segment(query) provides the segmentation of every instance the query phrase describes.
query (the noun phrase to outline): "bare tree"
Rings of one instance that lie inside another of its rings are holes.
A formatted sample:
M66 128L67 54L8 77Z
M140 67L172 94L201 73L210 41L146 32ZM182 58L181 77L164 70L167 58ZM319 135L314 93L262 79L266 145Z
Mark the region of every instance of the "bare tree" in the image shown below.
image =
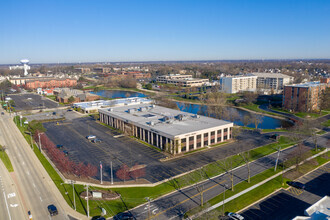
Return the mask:
M228 157L230 158L225 158L221 160L218 162L216 163L229 175L231 183L231 190L234 191L234 182L233 167L233 163L232 158Z
M257 130L260 123L262 123L263 119L262 117L264 117L262 115L258 114L254 114L251 119L252 119L253 124L254 123L256 131Z
M204 186L204 182L201 183L201 181L207 178L208 178L204 167L201 168L195 171L184 176L184 181L186 184L187 185L193 184L193 186L199 194L200 196L200 203L201 207L203 207L204 199L203 201Z
M243 124L246 128L251 122L251 119L249 115L245 115L243 118Z
M244 161L247 167L248 171L248 183L250 183L251 172L250 167L250 162L251 158L250 155L250 151L246 151L248 152L244 152L240 154Z

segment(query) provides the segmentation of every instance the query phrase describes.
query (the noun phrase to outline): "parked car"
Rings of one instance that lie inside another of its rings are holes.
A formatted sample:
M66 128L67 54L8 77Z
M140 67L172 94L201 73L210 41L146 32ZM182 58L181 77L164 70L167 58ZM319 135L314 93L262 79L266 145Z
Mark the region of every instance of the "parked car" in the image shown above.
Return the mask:
M69 112L70 111L74 111L71 109L66 110Z
M56 145L56 148L61 149L63 148L63 145Z
M56 115L56 112L51 113L54 115Z
M230 219L240 220L244 220L244 217L236 213L229 212L227 215Z
M305 189L305 185L303 183L291 181L288 181L287 183L288 185L298 189L303 189L304 190Z
M92 139L91 142L94 143L101 143L103 141L101 139L95 138L96 139Z
M63 152L66 157L69 153L68 151L64 150Z
M95 139L97 137L93 135L89 135L85 137L87 138L85 139L92 140L90 139Z
M123 213L120 213L113 217L114 220L133 220L134 218L134 217L131 213L127 212Z
M55 205L52 204L48 206L48 210L50 214L50 216L58 215L58 211Z

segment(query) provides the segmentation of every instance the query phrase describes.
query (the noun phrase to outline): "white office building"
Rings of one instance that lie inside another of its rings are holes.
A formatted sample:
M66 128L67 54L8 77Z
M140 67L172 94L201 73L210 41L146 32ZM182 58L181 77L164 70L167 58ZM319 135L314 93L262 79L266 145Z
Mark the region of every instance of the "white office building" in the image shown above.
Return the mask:
M268 90L272 90L278 93L283 91L284 85L285 85L293 83L294 77L286 75L279 73L250 73L249 75L253 76L257 76L257 88L260 89Z

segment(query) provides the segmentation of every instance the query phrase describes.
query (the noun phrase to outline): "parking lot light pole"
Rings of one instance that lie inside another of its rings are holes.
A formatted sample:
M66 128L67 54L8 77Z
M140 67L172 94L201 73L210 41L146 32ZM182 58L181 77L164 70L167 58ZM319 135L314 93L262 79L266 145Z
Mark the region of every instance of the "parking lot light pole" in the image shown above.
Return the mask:
M71 180L72 185L73 189L73 193L74 207L74 208L76 212L76 207L75 194L75 190L74 185L75 181L73 180Z
M110 162L111 172L111 184L113 184L113 172L112 165L112 161Z
M89 185L87 183L86 187L87 185L87 216L89 219L89 199L88 196L89 198L88 189Z
M40 133L38 133L39 141L39 151L41 151L41 144Z

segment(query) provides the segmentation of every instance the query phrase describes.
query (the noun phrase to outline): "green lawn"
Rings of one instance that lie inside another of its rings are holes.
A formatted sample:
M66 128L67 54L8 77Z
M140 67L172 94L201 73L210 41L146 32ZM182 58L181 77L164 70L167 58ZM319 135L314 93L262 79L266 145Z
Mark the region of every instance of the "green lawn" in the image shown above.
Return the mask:
M327 111L321 111L321 114L317 113L300 112L297 112L295 113L279 108L272 107L274 108L270 108L273 110L285 113L291 114L301 118L308 118L306 117L312 118L316 118L329 114L329 112Z
M13 172L14 170L11 162L10 159L5 151L0 151L0 158L9 172Z
M328 120L322 123L321 124L326 127L330 127L330 120Z

